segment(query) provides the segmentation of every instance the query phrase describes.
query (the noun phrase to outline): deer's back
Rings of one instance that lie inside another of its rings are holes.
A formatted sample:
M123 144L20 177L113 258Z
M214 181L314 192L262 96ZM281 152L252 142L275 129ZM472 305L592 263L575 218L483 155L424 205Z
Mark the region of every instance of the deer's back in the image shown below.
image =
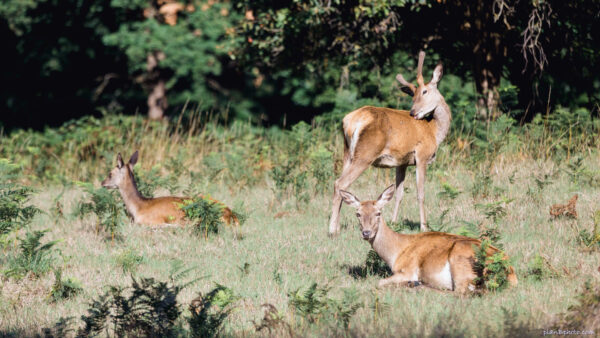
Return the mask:
M417 120L410 116L409 111L379 107L365 106L346 115L343 120L344 135L351 148L354 141L354 152L359 153L368 157L392 156L397 164L407 163L414 164L414 153L421 151L422 156L426 159L434 154L436 149L435 134L433 130L436 121Z

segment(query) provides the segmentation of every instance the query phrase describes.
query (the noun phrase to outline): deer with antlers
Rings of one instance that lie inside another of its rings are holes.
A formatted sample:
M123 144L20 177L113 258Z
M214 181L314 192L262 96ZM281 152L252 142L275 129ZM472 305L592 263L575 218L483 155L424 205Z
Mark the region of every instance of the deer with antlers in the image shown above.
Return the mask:
M417 197L420 213L420 227L422 231L428 231L424 206L424 190L426 170L427 165L433 161L439 144L444 140L449 130L451 119L451 112L437 86L441 78L443 68L440 63L435 67L431 81L426 84L423 79L422 71L425 54L422 50L419 54L417 72L417 86L405 80L400 73L396 78L402 86L401 90L413 97L413 103L410 111L368 106L360 108L346 115L343 119L344 147L343 170L341 176L335 181L332 211L329 228L330 236L338 234L340 229L339 217L342 200L339 190L345 190L371 165L382 168L396 167L395 204L392 220L397 220L399 206L404 194L403 188L406 170L409 165L416 165Z

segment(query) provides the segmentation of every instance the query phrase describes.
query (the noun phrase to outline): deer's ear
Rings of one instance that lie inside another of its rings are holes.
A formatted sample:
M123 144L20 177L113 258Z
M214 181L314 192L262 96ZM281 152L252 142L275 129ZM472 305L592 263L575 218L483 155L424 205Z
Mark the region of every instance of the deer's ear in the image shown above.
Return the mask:
M395 192L395 187L394 185L390 185L378 198L376 204L377 208L381 209L384 205L388 203L393 197Z
M129 164L133 167L137 162L139 154L137 149L132 156L131 156L129 160Z
M412 88L407 86L403 86L399 89L405 93L412 97L414 96L414 92Z
M433 74L430 84L436 85L437 87L437 84L440 80L443 74L443 67L441 63L439 63L435 68Z
M124 163L122 157L120 153L118 153L117 158L117 166L120 170L124 165Z
M351 193L343 190L340 190L340 194L342 198L343 201L347 204L353 207L358 209L360 206L360 201L357 199L358 198Z

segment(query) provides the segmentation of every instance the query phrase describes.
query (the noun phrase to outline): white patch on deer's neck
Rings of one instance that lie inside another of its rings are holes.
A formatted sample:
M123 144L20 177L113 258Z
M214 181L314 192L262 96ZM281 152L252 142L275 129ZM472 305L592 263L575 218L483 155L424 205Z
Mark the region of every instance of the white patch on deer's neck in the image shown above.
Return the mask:
M454 289L453 288L453 283L450 269L450 265L448 261L446 263L442 269L441 271L436 274L435 279L439 285L441 287L450 290Z

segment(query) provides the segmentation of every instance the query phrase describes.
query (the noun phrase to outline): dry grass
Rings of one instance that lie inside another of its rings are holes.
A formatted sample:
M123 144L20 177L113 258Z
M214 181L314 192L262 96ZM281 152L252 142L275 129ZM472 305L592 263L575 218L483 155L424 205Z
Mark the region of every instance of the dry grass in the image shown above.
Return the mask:
M429 171L426 189L426 207L430 222L436 227L444 210L448 210L443 223L443 230L454 231L466 222L487 225L491 222L473 205L497 201L503 198L514 199L507 205L507 215L497 221L505 251L514 259L520 286L497 294L463 298L422 288L376 290L377 277L360 278L350 273L352 268L363 264L370 245L359 238L354 214L344 206L342 213L343 230L339 238L331 239L326 236L331 194L317 195L298 211L294 199L281 199L272 191L270 181L253 187L235 186L234 182L204 179L197 183L200 188L229 205L243 204L250 217L242 229L243 239L235 239L232 231L226 230L206 240L191 236L189 228L152 228L125 223L121 230L123 240L112 242L96 232L92 218L83 221L67 219L55 223L48 215L37 216L34 229L50 228L48 239L63 239L58 245L64 261L63 276L76 278L83 283L84 292L73 299L56 303L48 302L48 294L54 278L51 273L37 280L2 280L0 288L0 332L14 335L39 333L42 327L51 326L61 317L78 317L86 311L89 302L103 292L105 285L128 285L131 279L117 264L117 257L126 249L144 258L135 270L136 275L166 280L176 261L196 269L190 278L204 277L180 293L180 302L187 305L200 291L205 292L217 283L231 287L241 298L226 324L225 335L255 335L253 320L257 322L263 317L262 303L270 303L276 306L296 334L305 335L344 334L334 324L323 322L310 325L298 318L288 306L287 292L315 283L333 285L332 296L339 297L344 289L355 289L359 296L357 300L364 305L350 321L349 331L358 335L434 335L445 334L475 336L508 334L509 330L543 330L556 314L563 312L574 303L577 291L586 280L600 281L600 255L582 250L575 239L580 229L592 227L592 214L599 209L600 191L590 186L574 184L555 163L500 156L489 168L495 193L474 198L471 193L478 170L444 160ZM390 171L370 169L350 188L360 199L375 198L393 179ZM526 277L527 266L536 254L543 254L562 276L538 282ZM414 176L412 169L406 183L407 193L401 207L401 216L408 224L418 221ZM551 219L547 210L554 202L566 200L575 193L580 194L577 205L578 219L563 218ZM63 187L43 187L32 203L47 211ZM82 193L71 188L61 198L65 210L71 210ZM141 159L149 167L169 151L153 152L143 148ZM438 197L443 182L462 191L455 199ZM533 176L554 172L551 183L539 191ZM585 161L589 168L600 168L600 160L597 156ZM380 313L376 315L371 307L376 297L381 301ZM505 310L515 314L509 326L503 325L507 317ZM246 276L239 270L245 263L249 264ZM385 217L390 218L392 210L388 206Z

